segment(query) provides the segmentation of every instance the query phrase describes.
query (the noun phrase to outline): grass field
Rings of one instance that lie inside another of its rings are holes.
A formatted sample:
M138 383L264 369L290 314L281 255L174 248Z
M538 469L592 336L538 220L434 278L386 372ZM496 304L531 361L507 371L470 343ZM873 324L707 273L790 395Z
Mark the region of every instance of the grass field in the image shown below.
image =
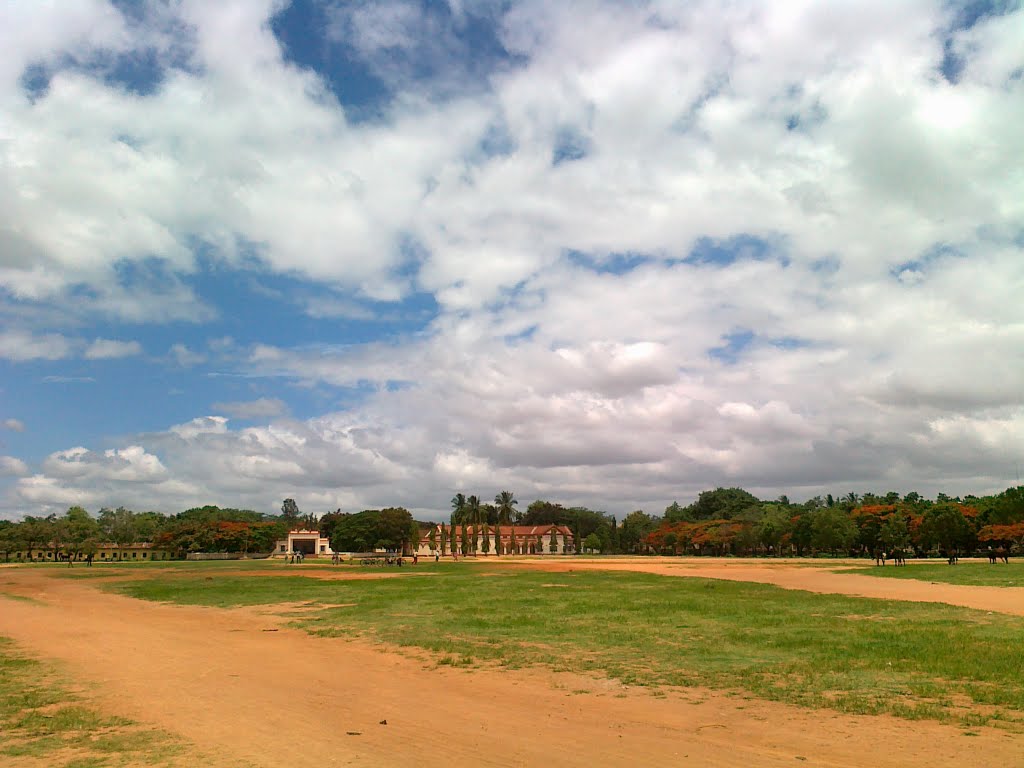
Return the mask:
M307 631L324 636L355 637L429 651L434 666L472 669L480 665L528 666L602 675L639 686L706 686L814 708L830 708L849 713L883 713L975 725L998 722L1019 731L1024 720L1024 619L937 604L911 603L789 591L763 585L629 573L560 573L524 572L462 564L421 565L398 578L360 581L317 580L295 575L269 577L233 574L231 568L208 569L167 569L160 578L105 584L106 588L143 599L222 607L285 603L310 603L312 610L294 623Z
M878 577L921 580L940 583L981 586L1009 586L1024 587L1024 562L1011 560L1009 564L1000 563L995 565L984 562L961 562L953 567L944 562L911 563L907 566L898 568L893 566L856 568L839 571L841 573L856 573Z
M0 637L0 764L7 766L46 764L66 768L99 768L107 766L169 766L182 749L173 738L156 730L140 727L126 719L102 716L80 702L51 668L18 652L9 640Z

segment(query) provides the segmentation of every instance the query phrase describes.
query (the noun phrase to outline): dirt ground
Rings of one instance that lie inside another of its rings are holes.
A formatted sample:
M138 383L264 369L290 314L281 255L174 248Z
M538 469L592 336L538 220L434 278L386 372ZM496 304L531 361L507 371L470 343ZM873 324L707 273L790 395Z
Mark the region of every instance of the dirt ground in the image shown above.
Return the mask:
M5 569L0 577L0 632L39 658L54 660L79 682L99 709L175 732L207 756L206 766L389 766L409 763L421 766L608 766L631 765L887 767L891 766L1020 764L1022 737L993 728L974 729L973 736L954 726L807 710L704 690L669 691L664 697L626 688L612 681L553 674L545 670L468 671L434 667L425 656L391 652L364 643L318 638L282 626L282 619L264 607L228 610L148 603L102 592L89 583L56 578L46 569ZM835 577L822 591L836 591L848 579L854 594L860 594L868 577L847 577L807 568L772 568L718 563L680 569L651 563L676 575L709 575L714 572L796 588L801 578L812 584ZM961 605L974 592L985 602L988 588L945 586ZM886 596L907 599L903 591L915 584L885 579ZM530 563L525 567L601 567L575 560L570 563ZM4 599L2 592L32 597L32 601ZM932 590L920 599L934 599L940 593Z

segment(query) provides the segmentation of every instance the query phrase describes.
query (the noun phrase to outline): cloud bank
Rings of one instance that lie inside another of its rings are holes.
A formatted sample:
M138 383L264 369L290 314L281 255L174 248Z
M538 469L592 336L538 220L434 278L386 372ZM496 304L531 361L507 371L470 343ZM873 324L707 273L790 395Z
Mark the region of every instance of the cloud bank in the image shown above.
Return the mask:
M297 300L300 310L336 333L203 348L174 340L161 365L210 366L272 389L269 396L194 404L194 419L126 437L98 435L93 448L57 446L33 463L9 456L5 515L83 502L170 510L211 501L272 511L285 495L316 511L397 503L435 514L457 489L489 495L503 488L622 512L641 506L653 511L719 484L799 498L836 490L987 492L1015 483L1024 454L1024 182L1016 158L1024 157L1024 11L927 2L811 3L453 3L435 12L407 2L323 3L326 31L316 45L343 53L376 79L380 102L371 117L348 103L344 82L292 59L273 30L281 2L152 4L129 18L108 3L83 1L64 8L16 2L4 12L0 179L0 296L17 329L0 332L0 356L12 365L81 357L95 362L141 355L142 346L108 330L67 335L53 317L120 325L207 324L224 311L193 280L212 262L232 274L296 276L331 295ZM387 334L342 330L375 321L378 302L398 306L424 294L437 306L425 323ZM290 418L293 391L327 392L315 414ZM145 82L118 80L115 63L152 61Z

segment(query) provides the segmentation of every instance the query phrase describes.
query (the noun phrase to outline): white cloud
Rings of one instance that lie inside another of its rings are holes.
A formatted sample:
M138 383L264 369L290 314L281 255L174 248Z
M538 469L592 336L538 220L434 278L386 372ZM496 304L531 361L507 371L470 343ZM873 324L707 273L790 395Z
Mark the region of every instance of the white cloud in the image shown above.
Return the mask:
M15 457L9 456L0 456L0 476L23 476L28 474L29 470L27 464L23 461Z
M57 360L72 356L74 346L73 342L60 334L34 334L26 331L12 330L0 332L0 357L17 362L41 359L46 360Z
M215 416L206 416L193 419L189 422L171 427L169 431L174 434L184 439L190 439L201 435L214 434L222 434L226 432L228 419L223 417Z
M3 421L2 424L5 429L17 432L25 432L25 424L21 420L14 418L8 418Z
M286 414L288 410L287 406L282 400L274 398L260 398L252 401L247 401L216 403L212 405L213 410L220 411L233 418L247 420L252 419L269 418Z
M186 345L182 343L175 343L169 348L168 353L169 357L173 359L178 366L185 367L190 367L206 361L206 356L192 350Z
M51 454L43 463L43 469L50 476L65 479L95 479L131 483L160 481L165 478L167 472L157 456L148 453L141 446L135 445L120 449L111 449L100 453L79 447Z
M40 379L44 383L56 384L75 383L93 383L97 380L94 377L82 376L48 375Z
M122 341L96 338L86 349L83 356L87 359L113 359L133 356L141 354L142 348L138 341Z
M985 491L1012 483L1024 432L1020 233L1024 228L1024 188L1012 158L1024 156L1023 9L949 33L965 65L955 85L940 75L953 8L940 2L803 4L538 2L452 6L456 20L493 18L501 42L518 57L464 88L469 63L441 83L418 80L408 63L445 61L451 28L427 41L428 13L411 3L330 4L333 39L387 80L396 94L373 121L354 123L315 73L286 64L266 20L275 3L172 4L143 37L106 5L80 1L65 15L21 3L16 21L32 33L10 43L0 73L6 152L0 161L0 283L18 302L57 302L75 285L89 311L138 320L208 319L215 314L190 288L197 242L225 264L314 279L333 297L296 301L312 319L370 320L363 298L395 301L418 290L438 301L438 315L422 333L362 344L211 343L207 351L233 373L359 394L336 411L303 422L284 420L286 395L213 406L233 418L274 419L273 425L233 430L223 416L205 416L132 440L164 469L150 480L129 480L147 462L122 456L53 454L40 475L19 480L20 498L62 500L64 491L140 494L139 482L172 505L215 499L267 509L286 494L324 505L442 505L456 487L514 487L523 498L544 494L616 509L660 505L722 482L799 496L845 482L875 489ZM68 51L77 61L142 45L189 51L189 69L166 69L161 87L145 98L111 86L84 69L59 68ZM19 361L71 358L83 344L44 329L0 333L0 356ZM39 60L57 69L47 91L29 100L16 83L27 65ZM167 355L185 368L206 355L178 342ZM686 262L698 243L712 255ZM570 143L579 157L553 162Z

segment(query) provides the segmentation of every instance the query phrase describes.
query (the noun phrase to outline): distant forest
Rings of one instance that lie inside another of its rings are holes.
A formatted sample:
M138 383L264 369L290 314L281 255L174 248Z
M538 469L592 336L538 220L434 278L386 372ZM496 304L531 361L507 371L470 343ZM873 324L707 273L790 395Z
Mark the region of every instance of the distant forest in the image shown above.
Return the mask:
M566 525L573 531L577 552L616 554L799 556L822 554L872 556L880 552L966 554L998 547L1014 553L1024 551L1024 485L994 495L926 498L916 493L856 494L817 496L802 503L791 503L785 495L773 500L763 500L740 488L721 488L705 491L690 505L670 504L660 516L636 509L619 520L606 512L544 500L532 501L524 511L511 491L500 491L491 503L459 492L452 499L447 525ZM277 516L250 510L204 506L173 514L104 508L94 516L78 505L61 515L26 516L20 522L0 521L0 553L7 562L16 553L52 552L74 560L93 555L104 542L126 547L140 541L182 557L191 552L266 553L293 528L317 529L339 551L361 551L379 547L408 550L436 523L415 520L408 510L398 507L349 513L337 510L321 515L302 513L294 499L285 499Z

